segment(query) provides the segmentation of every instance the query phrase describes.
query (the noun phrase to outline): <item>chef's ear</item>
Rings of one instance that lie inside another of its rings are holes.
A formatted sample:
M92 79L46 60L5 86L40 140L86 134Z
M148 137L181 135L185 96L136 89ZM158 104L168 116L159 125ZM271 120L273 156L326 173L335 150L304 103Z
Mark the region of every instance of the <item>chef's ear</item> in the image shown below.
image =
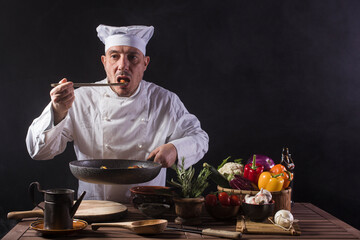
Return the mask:
M105 63L106 59L105 55L102 55L101 57L101 61L103 64L105 68Z
M147 67L148 66L150 61L150 57L149 56L145 56L144 59L145 71Z

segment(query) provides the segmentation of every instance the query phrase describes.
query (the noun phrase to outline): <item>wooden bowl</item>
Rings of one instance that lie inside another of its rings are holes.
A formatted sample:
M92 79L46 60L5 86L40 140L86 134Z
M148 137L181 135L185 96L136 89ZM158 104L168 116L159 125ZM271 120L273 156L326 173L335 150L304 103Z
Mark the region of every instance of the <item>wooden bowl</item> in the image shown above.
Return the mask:
M209 215L216 219L220 219L222 220L235 218L238 214L239 213L240 205L236 206L224 206L219 203L218 203L214 206L212 206L205 204L206 211L207 211Z
M291 211L291 194L292 190L291 188L287 188L287 189L281 191L275 192L271 192L272 196L272 198L275 202L274 212L276 212L279 210L283 209ZM241 202L243 202L246 195L248 194L252 196L256 195L259 191L242 190L234 189L223 188L219 186L217 187L218 191L224 191L228 193L229 194L236 194L239 198Z

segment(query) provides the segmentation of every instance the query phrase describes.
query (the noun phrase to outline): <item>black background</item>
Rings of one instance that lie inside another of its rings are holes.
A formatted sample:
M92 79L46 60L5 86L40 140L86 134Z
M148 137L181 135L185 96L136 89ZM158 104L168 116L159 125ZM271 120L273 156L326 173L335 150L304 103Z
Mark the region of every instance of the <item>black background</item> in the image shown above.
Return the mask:
M199 118L210 139L209 151L195 167L199 169L204 161L217 165L228 156L247 159L254 153L265 154L279 163L282 147L288 146L296 165L293 201L298 202L311 202L355 227L360 228L359 212L360 206L359 182L360 112L359 82L360 70L360 2L347 0L259 1L183 1L38 1L0 0L0 61L1 107L0 214L0 236L6 233L16 222L7 220L6 215L9 211L33 209L26 190L31 181L39 181L45 189L56 187L77 188L77 182L68 169L68 162L75 159L71 143L65 152L51 161L34 161L28 155L25 144L27 128L49 102L50 83L59 81L63 76L74 82L93 82L104 78L105 74L100 59L104 47L97 37L95 29L99 24L118 25L154 25L155 33L146 50L152 59L144 78L162 86L178 94L187 108ZM207 191L216 189L212 186Z

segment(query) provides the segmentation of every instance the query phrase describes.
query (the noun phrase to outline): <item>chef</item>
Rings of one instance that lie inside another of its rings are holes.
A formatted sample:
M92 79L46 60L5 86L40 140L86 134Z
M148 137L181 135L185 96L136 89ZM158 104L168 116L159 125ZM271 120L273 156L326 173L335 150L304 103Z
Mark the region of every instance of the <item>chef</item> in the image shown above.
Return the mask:
M105 53L101 58L106 74L106 78L96 83L124 83L117 86L93 87L81 87L74 90L73 83L65 78L61 80L59 85L50 91L51 100L39 117L34 120L28 130L26 141L27 148L31 157L36 160L46 160L51 159L65 150L67 143L73 141L76 155L78 160L94 159L128 159L145 160L155 155L154 161L160 163L163 167L156 178L140 185L151 185L164 186L166 181L166 169L174 164L181 164L180 159L184 158L186 168L198 162L208 150L208 134L201 129L199 120L187 110L177 95L153 83L143 80L143 74L149 65L150 57L146 55L146 46L153 34L154 28L150 26L134 26L116 27L100 25L96 28L99 39L105 44ZM105 185L95 184L79 181L78 193L87 192L84 198L95 200L108 200L126 203L130 201L130 188L135 185Z

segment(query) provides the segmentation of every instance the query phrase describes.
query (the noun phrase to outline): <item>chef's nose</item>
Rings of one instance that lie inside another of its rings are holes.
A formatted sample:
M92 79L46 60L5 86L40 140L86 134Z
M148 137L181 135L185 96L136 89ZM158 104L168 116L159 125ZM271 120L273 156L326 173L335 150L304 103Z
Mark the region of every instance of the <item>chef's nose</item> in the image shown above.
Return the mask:
M118 69L121 70L128 70L129 66L129 61L126 56L122 55L121 56L118 61Z

